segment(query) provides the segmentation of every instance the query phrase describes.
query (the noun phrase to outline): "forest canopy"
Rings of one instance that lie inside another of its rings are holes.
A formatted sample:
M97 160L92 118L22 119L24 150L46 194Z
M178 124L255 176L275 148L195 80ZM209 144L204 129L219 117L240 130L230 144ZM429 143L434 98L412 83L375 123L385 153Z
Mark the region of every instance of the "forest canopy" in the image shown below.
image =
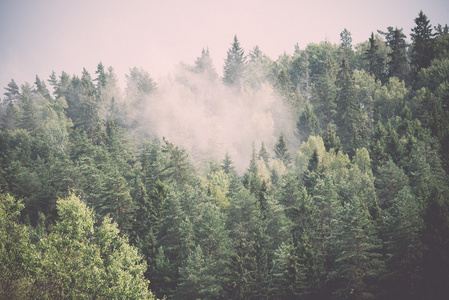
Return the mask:
M45 81L37 75L34 84L9 81L0 104L0 299L59 299L64 298L167 299L444 299L449 290L449 26L433 26L422 10L418 15L408 43L402 28L389 27L372 33L364 43L353 45L350 31L343 29L338 45L326 41L306 46L272 60L257 46L246 52L236 35L231 42L220 76L206 48L192 64L181 63L171 76L156 82L147 70L132 67L126 77L126 87L122 91L113 68L99 63L94 75L83 69L79 75L51 73Z

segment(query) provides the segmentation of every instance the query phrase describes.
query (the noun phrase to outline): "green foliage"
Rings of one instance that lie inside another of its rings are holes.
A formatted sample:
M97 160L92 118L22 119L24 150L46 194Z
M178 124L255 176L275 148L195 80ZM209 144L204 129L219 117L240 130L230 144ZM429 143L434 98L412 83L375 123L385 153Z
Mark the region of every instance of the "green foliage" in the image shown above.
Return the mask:
M377 279L382 269L379 250L380 248L380 240L376 237L374 225L370 219L369 214L362 201L356 197L345 203L338 211L338 215L334 225L335 229L334 234L331 240L332 247L332 251L335 256L335 264L329 273L330 287L333 296L338 299L345 298L361 299L374 298L378 292L377 285Z
M413 44L412 43L411 64L416 75L421 69L429 67L430 64L435 55L434 50L434 43L432 29L430 22L425 14L420 10L418 17L414 19L416 26L410 30L413 32L410 34Z
M25 226L18 223L21 210L24 208L24 204L20 201L15 200L11 195L2 193L0 196L0 298L4 299L25 298L32 296L26 292L30 289L30 284L27 280L29 269L32 266L31 257L34 247L30 243L29 230Z
M52 92L37 75L34 85L9 82L0 108L0 298L11 299L43 298L134 299L154 298L148 287L160 297L183 299L368 299L445 299L449 284L449 194L447 173L449 169L448 27L436 26L434 35L427 18L421 11L412 32L412 43L408 49L402 29L389 27L383 38L372 34L369 40L353 47L349 30L341 33L341 45L324 42L301 49L296 44L293 56L285 53L273 62L256 45L246 57L236 36L225 61L223 81L231 87L252 97L246 105L250 110L262 92L269 91L275 105L287 106L297 118L297 129L289 118L273 123L274 132L284 131L277 140L272 140L272 132L260 132L266 139L257 153L254 143L247 170L241 175L228 152L220 164L212 161L209 169L195 170L187 151L142 127L150 100L158 95L157 84L145 70L131 68L123 97L113 68L98 64L94 80L84 68L81 76L52 73L48 81ZM210 54L206 48L191 66L184 65L182 81L189 76L204 82L218 82ZM209 104L214 95L192 86L191 95L205 95ZM265 146L273 147L272 155Z
M389 60L388 65L388 69L387 73L388 77L396 77L403 81L408 81L409 77L409 68L407 54L407 44L405 40L406 36L403 34L402 29L390 27L387 28L388 32L378 32L385 36L387 46L390 48L390 52L388 54Z
M303 111L300 115L296 124L297 129L297 133L301 138L302 142L308 139L308 137L312 135L315 136L320 134L320 126L317 117L312 110L309 105L306 105Z
M245 73L245 68L246 58L244 55L244 50L241 46L237 36L235 36L231 47L227 53L227 57L225 61L223 75L223 81L227 84L237 86L239 89L243 81L243 77Z
M26 299L84 298L88 299L101 298L115 298L154 299L143 276L146 266L136 248L129 245L126 237L120 236L117 226L107 217L99 227L94 226L94 212L72 194L68 198L58 200L58 219L54 225L49 228L48 235L42 235L36 244L32 244L29 238L28 230L25 226L18 224L18 216L24 205L8 195L1 195L1 216L0 220L1 232L14 233L11 237L0 235L1 247L0 257L2 262L1 285L2 297Z
M340 71L337 77L337 86L339 89L337 96L337 113L338 117L336 121L337 131L342 143L343 149L351 156L355 154L355 149L361 147L363 143L363 138L365 129L363 124L362 113L359 100L357 97L354 81L353 74L349 67L347 59L343 57Z
M384 122L395 118L395 116L400 115L401 110L404 106L407 95L409 91L406 87L404 82L395 77L391 77L388 82L380 88L375 91L374 96L374 110L376 116L380 116Z
M387 52L384 43L378 35L375 36L373 32L368 40L369 46L362 55L364 60L366 60L366 70L375 77L376 80L380 80L381 82L385 82L387 62Z
M289 152L288 151L287 144L283 133L281 133L281 134L276 145L275 146L274 150L275 154L275 157L283 162L285 166L289 166L291 162L291 156Z

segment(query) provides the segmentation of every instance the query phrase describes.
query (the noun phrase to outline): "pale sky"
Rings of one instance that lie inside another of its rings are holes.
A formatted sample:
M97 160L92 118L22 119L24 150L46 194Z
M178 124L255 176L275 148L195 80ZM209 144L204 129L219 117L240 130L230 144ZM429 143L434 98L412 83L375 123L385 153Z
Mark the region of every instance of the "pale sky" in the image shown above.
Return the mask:
M0 0L0 97L3 98L4 88L12 77L19 85L27 81L33 85L36 73L43 80L47 80L53 69L59 77L61 71L80 76L84 66L95 77L94 73L99 62L114 67L124 89L124 77L132 67L142 67L156 80L170 73L180 61L192 65L203 49L208 47L218 73L222 74L224 58L236 34L247 54L257 44L262 51L274 60L284 52L291 54L297 42L302 50L308 43L318 43L326 39L333 43L339 43L339 33L346 27L351 33L354 45L368 39L372 31L385 30L389 26L403 28L407 37L419 12L423 10L433 25L449 23L449 0L408 1L402 0L351 0L347 1L327 0L270 0L229 0L225 1L203 0L178 1L170 0L54 0Z

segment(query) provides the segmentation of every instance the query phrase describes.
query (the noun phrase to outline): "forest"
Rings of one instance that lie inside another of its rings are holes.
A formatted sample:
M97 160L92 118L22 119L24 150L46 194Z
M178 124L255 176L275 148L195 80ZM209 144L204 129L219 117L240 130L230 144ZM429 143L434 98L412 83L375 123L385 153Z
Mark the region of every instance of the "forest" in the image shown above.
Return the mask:
M449 293L449 34L448 25L433 25L421 10L416 18L408 41L401 27L373 31L366 41L353 46L350 31L342 30L339 45L325 41L286 53L273 60L257 46L245 53L236 35L231 42L219 76L206 47L192 64L180 63L172 75L157 82L145 69L130 68L123 91L113 68L99 63L93 76L85 69L78 75L50 73L45 81L37 75L34 84L9 81L0 103L0 299L390 299L445 299Z

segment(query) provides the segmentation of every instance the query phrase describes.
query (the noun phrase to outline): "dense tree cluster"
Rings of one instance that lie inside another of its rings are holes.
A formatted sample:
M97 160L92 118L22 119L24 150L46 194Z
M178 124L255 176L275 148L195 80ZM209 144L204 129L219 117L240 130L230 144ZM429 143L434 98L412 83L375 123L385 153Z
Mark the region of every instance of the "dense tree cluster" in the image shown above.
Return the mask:
M433 27L421 11L416 19L409 46L401 29L391 27L370 36L366 42L353 46L350 32L343 29L339 46L326 42L295 48L293 55L283 54L274 62L256 46L246 57L236 35L227 54L221 79L214 68L207 48L192 66L182 65L186 72L213 81L220 80L235 93L247 93L260 89L262 84L271 84L282 102L297 114L297 123L291 135L281 133L273 149L267 149L264 143L255 145L246 170L239 175L229 152L219 162L211 161L205 172L196 170L185 150L163 138L141 130L146 103L158 94L158 85L145 70L136 68L130 69L124 94L119 88L114 70L99 64L94 79L84 68L81 77L52 73L47 81L51 89L37 75L34 85L9 82L0 108L0 299L42 298L141 299L166 296L170 299L443 299L449 292L449 36L447 25ZM295 136L302 145L293 150L286 136Z

